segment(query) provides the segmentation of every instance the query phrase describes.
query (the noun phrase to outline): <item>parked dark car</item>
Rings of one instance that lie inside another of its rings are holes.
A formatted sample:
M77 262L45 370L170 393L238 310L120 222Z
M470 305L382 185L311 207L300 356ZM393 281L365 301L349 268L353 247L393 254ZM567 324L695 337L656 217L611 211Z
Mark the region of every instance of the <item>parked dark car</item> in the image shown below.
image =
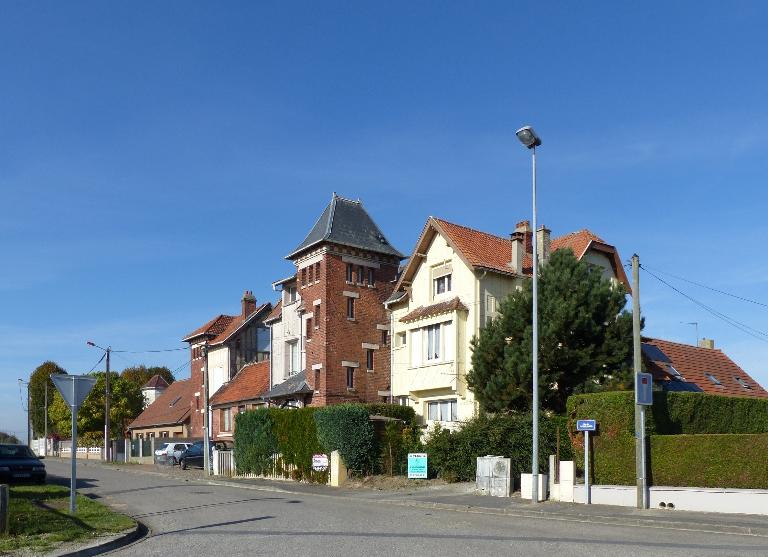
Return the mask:
M21 482L28 482L45 483L46 479L46 472L44 464L41 461L26 445L10 444L0 444L0 483Z
M178 460L180 467L185 470L191 466L202 468L204 467L204 453L203 442L199 441L194 443L185 450L179 455Z

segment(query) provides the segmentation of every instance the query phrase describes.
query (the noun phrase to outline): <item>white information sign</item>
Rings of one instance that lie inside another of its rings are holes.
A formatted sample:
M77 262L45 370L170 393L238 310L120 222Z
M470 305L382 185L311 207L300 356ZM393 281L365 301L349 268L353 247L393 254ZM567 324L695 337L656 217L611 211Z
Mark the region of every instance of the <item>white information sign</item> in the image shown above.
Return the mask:
M324 454L313 454L312 461L312 467L314 471L323 471L327 470L329 466L329 462L328 455Z

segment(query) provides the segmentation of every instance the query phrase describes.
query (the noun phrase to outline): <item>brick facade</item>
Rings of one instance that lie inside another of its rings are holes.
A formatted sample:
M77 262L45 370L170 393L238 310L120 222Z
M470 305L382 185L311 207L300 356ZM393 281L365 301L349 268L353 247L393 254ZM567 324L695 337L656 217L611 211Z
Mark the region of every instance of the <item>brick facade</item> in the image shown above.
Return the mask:
M316 406L347 402L373 402L387 400L390 387L390 355L388 334L384 327L388 328L389 318L383 304L394 288L399 261L396 257L340 246L327 245L296 261L299 291L304 305L306 317L303 324L305 340L307 384L315 391L307 401L307 405ZM367 370L367 349L373 350L373 370ZM353 386L348 388L347 368L354 365ZM354 299L354 318L348 318L348 299ZM302 266L307 260L314 261L305 269L313 269L304 274ZM352 281L347 280L347 265L352 265ZM373 271L374 284L369 286L369 268Z

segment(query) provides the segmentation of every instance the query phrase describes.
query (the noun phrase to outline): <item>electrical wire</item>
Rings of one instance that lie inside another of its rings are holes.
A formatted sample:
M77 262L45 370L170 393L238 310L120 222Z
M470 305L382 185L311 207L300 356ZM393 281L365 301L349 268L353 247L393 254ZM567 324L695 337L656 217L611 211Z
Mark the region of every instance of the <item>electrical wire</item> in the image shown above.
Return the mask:
M761 341L768 343L768 334L734 319L695 299L656 275L641 264L640 268L660 282L703 309L718 318L722 320L741 331Z
M105 359L106 355L106 353L103 353L101 357L88 372L89 373L93 372L96 367Z
M654 269L650 269L641 264L640 267L651 273L651 271L665 275L709 290L721 294L746 302L767 308L768 308L768 304L747 298L721 290L714 288L698 282L694 281L666 272Z

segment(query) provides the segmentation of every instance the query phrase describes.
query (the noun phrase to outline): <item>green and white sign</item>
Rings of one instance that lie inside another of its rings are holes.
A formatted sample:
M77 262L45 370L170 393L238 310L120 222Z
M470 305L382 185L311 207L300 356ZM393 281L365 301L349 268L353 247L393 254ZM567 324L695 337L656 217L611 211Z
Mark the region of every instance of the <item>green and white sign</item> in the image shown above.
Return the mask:
M408 453L408 479L425 479L428 477L427 472L427 453Z

